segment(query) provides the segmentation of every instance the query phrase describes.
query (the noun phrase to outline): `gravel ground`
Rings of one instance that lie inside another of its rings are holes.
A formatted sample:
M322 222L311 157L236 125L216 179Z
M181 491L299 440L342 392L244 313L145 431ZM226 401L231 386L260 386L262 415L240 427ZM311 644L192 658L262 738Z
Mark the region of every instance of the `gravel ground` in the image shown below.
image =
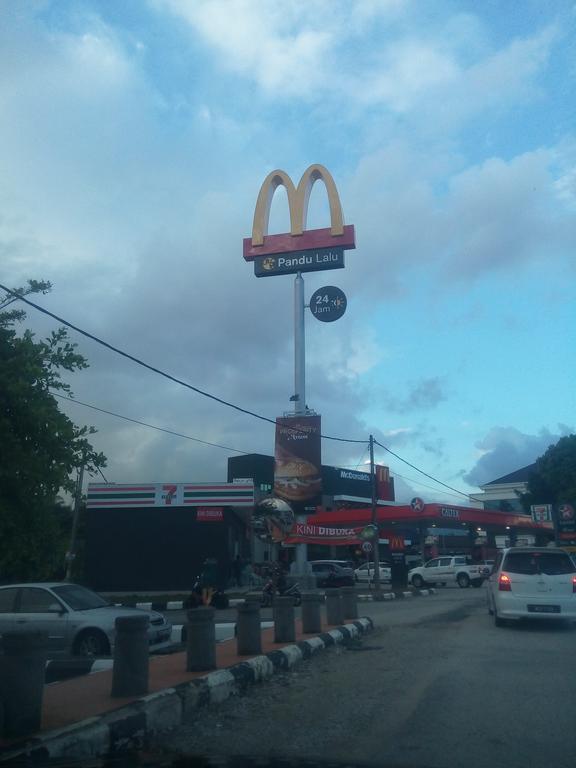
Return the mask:
M445 768L525 768L544 765L573 768L576 743L573 714L576 709L576 657L573 651L576 632L565 627L533 626L496 629L486 614L484 590L441 590L437 596L369 606L378 629L357 643L324 652L290 672L253 689L244 697L231 699L217 707L199 712L195 721L157 739L157 745L172 754L293 758L355 763Z

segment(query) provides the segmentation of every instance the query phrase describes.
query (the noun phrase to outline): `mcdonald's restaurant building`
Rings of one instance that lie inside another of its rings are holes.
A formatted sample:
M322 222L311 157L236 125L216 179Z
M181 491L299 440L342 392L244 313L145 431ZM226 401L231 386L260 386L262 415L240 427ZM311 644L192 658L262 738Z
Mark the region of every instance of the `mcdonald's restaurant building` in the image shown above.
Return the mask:
M529 515L495 509L428 503L416 498L411 504L400 504L395 501L393 479L382 466L378 485L376 519L379 528L380 556L382 560L391 560L403 552L407 560L453 553L466 553L478 559L492 558L498 548L522 543L544 545L554 538L553 523L535 523ZM367 556L360 549L358 534L371 520L371 493L370 474L334 467L322 466L323 504L307 520L305 525L296 526L295 531L283 544L288 547L307 542L309 559L356 559ZM273 485L274 457L257 454L251 454L228 459L228 482L240 479L254 482L256 495L270 493Z

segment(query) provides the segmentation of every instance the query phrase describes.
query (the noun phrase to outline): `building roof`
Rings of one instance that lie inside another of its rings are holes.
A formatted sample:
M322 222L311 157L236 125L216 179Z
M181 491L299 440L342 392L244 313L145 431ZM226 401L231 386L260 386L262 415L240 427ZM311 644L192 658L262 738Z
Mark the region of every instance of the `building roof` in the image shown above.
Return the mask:
M536 465L533 463L506 475L484 484L480 487L485 487L504 484L525 483L528 481L530 473L533 471Z

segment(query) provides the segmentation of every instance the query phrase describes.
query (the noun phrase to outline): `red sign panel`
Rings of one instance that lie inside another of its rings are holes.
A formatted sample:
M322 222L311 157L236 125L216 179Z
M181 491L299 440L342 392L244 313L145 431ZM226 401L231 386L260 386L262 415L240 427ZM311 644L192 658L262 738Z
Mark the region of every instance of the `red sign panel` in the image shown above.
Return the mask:
M223 522L224 519L223 510L222 508L214 507L198 507L197 510L197 516L196 518L198 522Z
M389 547L391 551L403 551L405 547L404 546L404 535L394 535L389 538Z
M285 543L292 544L304 542L314 544L347 545L347 546L359 544L359 532L363 529L358 527L351 528L313 525L297 522L287 538Z

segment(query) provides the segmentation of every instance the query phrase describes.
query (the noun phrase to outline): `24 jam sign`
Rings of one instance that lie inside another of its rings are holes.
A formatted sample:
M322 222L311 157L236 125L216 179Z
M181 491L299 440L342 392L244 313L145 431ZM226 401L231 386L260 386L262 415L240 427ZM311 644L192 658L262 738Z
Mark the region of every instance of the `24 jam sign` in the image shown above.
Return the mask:
M347 301L345 294L342 290L334 286L325 286L315 291L311 297L309 307L315 318L323 322L332 322L341 318L346 311Z

